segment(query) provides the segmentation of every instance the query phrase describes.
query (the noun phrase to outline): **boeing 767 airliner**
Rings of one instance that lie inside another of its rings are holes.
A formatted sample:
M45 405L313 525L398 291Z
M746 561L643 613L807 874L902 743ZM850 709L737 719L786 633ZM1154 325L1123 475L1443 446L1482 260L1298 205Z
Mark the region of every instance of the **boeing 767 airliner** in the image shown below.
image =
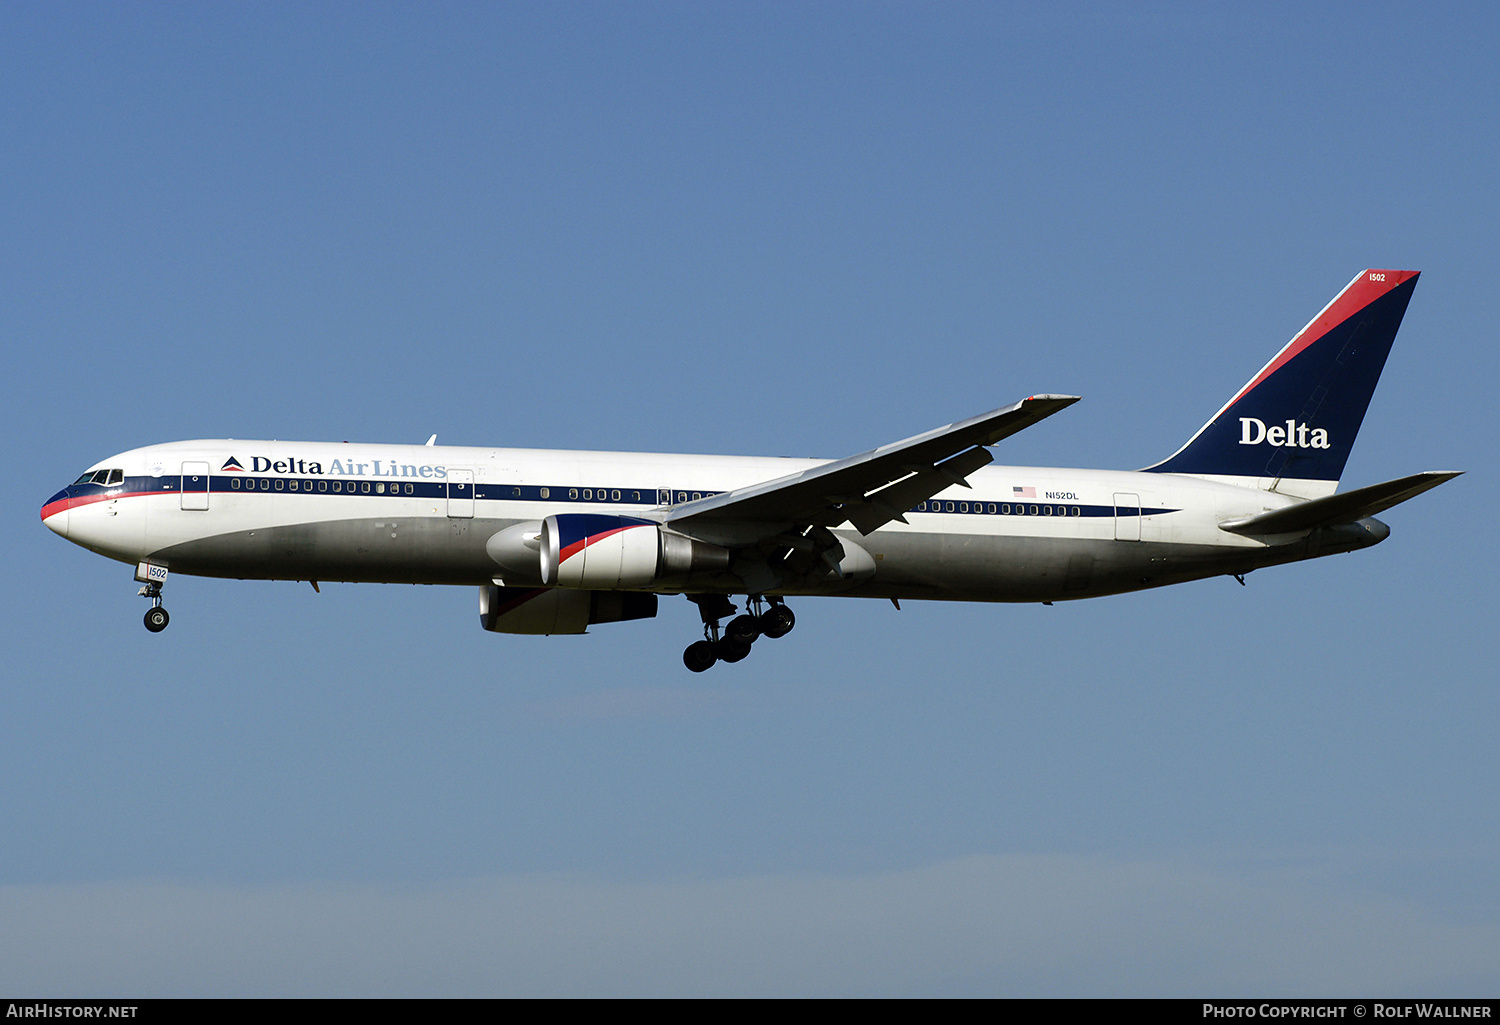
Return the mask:
M1135 472L995 466L989 447L1079 400L1048 393L837 461L601 452L220 440L179 442L135 449L103 460L45 502L40 517L55 532L92 551L135 566L152 632L168 625L160 594L169 572L236 578L478 585L481 625L499 633L576 634L595 624L654 617L660 594L683 594L698 606L705 638L686 647L684 662L693 672L744 658L759 637L781 637L795 625L787 597L832 594L888 599L1043 602L1101 596L1253 569L1369 547L1390 533L1374 515L1458 475L1432 470L1341 493L1339 479L1418 278L1413 271L1364 270L1172 456Z

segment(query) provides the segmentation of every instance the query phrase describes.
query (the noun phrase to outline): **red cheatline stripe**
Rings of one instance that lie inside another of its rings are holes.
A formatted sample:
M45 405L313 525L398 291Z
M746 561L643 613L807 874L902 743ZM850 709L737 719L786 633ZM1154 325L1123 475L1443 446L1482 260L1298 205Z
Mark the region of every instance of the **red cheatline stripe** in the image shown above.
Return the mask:
M55 514L66 510L100 502L124 498L149 496L155 494L166 494L170 492L124 492L120 493L92 495L83 497L64 498L46 505L42 508L41 517L44 520Z
M559 554L559 563L565 561L589 545L597 544L602 540L612 535L642 525L636 524L613 528L609 530L585 537L561 550Z
M531 590L508 601L501 605L497 613L499 615L505 615L531 600L548 592L550 588L539 588Z

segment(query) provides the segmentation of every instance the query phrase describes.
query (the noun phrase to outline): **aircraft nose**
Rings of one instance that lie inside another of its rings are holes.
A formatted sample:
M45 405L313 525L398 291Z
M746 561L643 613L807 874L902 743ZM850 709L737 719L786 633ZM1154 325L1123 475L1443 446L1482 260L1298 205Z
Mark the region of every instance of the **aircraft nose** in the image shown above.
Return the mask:
M68 536L70 497L68 491L64 489L48 499L41 509L41 518L48 527L58 534L64 537Z

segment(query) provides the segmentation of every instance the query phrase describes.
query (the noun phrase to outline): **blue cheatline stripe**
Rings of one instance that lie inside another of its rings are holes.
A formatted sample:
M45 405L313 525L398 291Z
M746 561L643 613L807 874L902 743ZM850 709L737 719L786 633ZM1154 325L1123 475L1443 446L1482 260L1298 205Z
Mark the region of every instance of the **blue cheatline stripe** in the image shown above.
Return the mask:
M1078 503L1038 502L1017 502L933 500L920 504L909 513L928 513L1015 516L1069 518L1102 517L1145 515L1162 515L1180 511L1172 508L1155 508L1117 507L1112 504L1104 505Z
M558 547L563 559L567 558L568 551L579 542L604 534L636 526L657 526L656 522L632 517L602 514L573 513L556 515L559 536Z
M568 486L491 484L461 485L441 481L373 480L365 478L341 478L211 473L210 492L217 494L271 494L309 496L448 499L472 497L479 500L532 502L593 507L656 505L657 489L640 488L581 488ZM961 501L936 499L916 504L907 515L935 514L1061 517L1065 518L1112 517L1118 514L1115 505L1069 502ZM53 498L85 499L118 494L122 497L180 493L183 487L181 475L127 477L120 485L72 485ZM1180 511L1173 508L1141 508L1139 515L1162 515ZM701 490L682 493L707 498L722 493ZM600 513L598 519L619 527L618 517ZM1134 507L1121 507L1118 515L1137 516ZM569 519L590 518L587 514L569 514ZM597 530L611 529L601 524Z

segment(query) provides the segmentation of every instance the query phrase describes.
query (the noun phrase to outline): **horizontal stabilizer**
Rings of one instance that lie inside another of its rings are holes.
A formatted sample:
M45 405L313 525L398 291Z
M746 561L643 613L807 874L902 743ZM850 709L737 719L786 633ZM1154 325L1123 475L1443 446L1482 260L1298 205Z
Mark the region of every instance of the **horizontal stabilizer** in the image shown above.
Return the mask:
M1220 528L1240 535L1262 535L1292 533L1329 525L1349 523L1374 515L1414 497L1459 475L1463 471L1426 471L1421 473L1318 499L1248 518L1221 523Z

